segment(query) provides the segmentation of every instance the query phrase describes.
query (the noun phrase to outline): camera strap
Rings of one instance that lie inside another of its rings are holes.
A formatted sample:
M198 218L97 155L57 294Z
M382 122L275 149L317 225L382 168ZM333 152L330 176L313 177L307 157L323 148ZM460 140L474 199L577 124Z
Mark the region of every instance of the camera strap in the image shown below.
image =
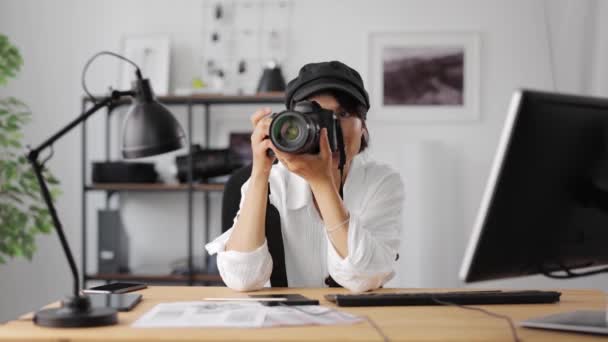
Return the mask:
M343 138L343 134L339 120L336 126L336 134L337 142L340 158L338 167L340 171L340 179L339 196L343 199L344 172L344 168L346 160L346 155L344 142Z

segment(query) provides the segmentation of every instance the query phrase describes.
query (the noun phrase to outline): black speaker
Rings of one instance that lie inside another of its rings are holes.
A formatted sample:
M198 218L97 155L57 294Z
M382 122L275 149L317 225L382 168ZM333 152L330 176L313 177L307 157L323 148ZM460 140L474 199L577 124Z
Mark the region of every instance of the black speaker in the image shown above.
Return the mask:
M98 273L129 273L129 241L128 236L122 222L119 210L98 210Z

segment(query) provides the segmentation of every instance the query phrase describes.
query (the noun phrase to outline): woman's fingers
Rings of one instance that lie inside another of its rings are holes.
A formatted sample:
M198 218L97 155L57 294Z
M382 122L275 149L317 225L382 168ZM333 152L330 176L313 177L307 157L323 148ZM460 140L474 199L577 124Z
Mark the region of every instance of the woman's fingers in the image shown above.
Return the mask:
M265 172L270 171L274 158L270 156L267 152L271 145L272 145L270 139L267 139L269 127L271 120L269 116L271 112L270 108L263 108L258 110L252 115L250 119L254 129L251 138L251 146L253 154L253 164L256 169L262 170Z
M310 167L311 163L318 159L318 156L306 154L294 154L282 152L273 147L273 150L279 161L289 170L297 173Z
M268 139L267 139L263 141L259 145L267 157L271 158L272 160L276 159L276 154L274 155L270 154L268 150L272 150L273 146L272 142Z
M283 160L287 162L288 163L292 163L297 161L300 155L297 155L289 153L283 152L279 150L275 147L273 145L273 150L275 153L275 154L279 160Z
M259 109L251 116L250 120L254 129L255 129L259 121L270 114L271 112L271 108L267 107Z
M271 140L269 139L267 139L262 142L262 146L267 149L271 149L271 151L274 147L274 145L273 145Z
M290 167L292 159L292 155L288 153L283 152L279 150L272 144L271 143L271 148L273 151L277 159L285 166L291 171L291 167Z
M252 142L254 143L262 141L268 136L269 132L269 128L271 121L270 117L266 117L259 120L258 121L252 134Z
M323 128L321 131L320 142L319 140L320 149L320 153L321 159L326 160L330 158L331 156L331 149L329 144L327 128Z
M284 155L281 151L279 151L272 143L270 147L274 153L274 154L279 161L283 162L285 160ZM285 164L284 162L283 164Z

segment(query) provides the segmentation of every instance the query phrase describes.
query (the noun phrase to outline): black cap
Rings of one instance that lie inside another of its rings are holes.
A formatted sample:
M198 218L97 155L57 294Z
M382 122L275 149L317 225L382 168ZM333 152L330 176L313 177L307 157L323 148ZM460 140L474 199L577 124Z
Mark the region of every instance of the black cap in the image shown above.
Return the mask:
M362 79L358 72L340 61L331 61L330 62L310 63L305 65L301 68L297 77L287 84L285 101L287 108L291 109L295 103L304 100L312 94L325 90L333 89L342 91L352 96L369 110L369 97L364 87Z

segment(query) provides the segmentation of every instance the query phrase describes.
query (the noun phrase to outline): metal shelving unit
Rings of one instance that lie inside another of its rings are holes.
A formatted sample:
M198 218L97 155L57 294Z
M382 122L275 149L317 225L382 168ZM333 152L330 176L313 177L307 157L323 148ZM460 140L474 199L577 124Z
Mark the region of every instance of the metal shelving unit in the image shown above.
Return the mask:
M209 241L209 192L223 192L224 184L216 183L194 183L192 173L192 161L191 140L188 149L189 162L188 183L173 185L157 183L152 184L132 183L117 183L87 184L87 126L85 121L82 126L82 150L81 157L82 187L81 208L82 220L81 224L82 228L81 242L82 248L82 284L86 288L86 282L94 280L108 281L130 281L186 283L193 286L197 282L208 283L221 281L218 275L193 273L193 198L194 192L204 192L205 241ZM122 192L183 192L187 194L188 211L187 226L188 274L184 275L167 274L163 275L140 274L134 273L92 274L87 271L87 195L92 192L105 192L105 208L109 209L111 197ZM209 128L212 105L228 105L241 104L245 105L258 104L283 103L284 99L284 93L268 93L256 95L204 95L182 96L159 96L157 100L168 106L186 106L187 112L187 123L185 128L189 141L192 136L193 124L193 110L195 106L204 106L204 146L210 146L210 133ZM130 101L124 100L116 103L107 109L105 120L105 159L110 161L110 119L114 110L121 106L129 105ZM82 108L83 112L91 102L86 96L82 101Z

